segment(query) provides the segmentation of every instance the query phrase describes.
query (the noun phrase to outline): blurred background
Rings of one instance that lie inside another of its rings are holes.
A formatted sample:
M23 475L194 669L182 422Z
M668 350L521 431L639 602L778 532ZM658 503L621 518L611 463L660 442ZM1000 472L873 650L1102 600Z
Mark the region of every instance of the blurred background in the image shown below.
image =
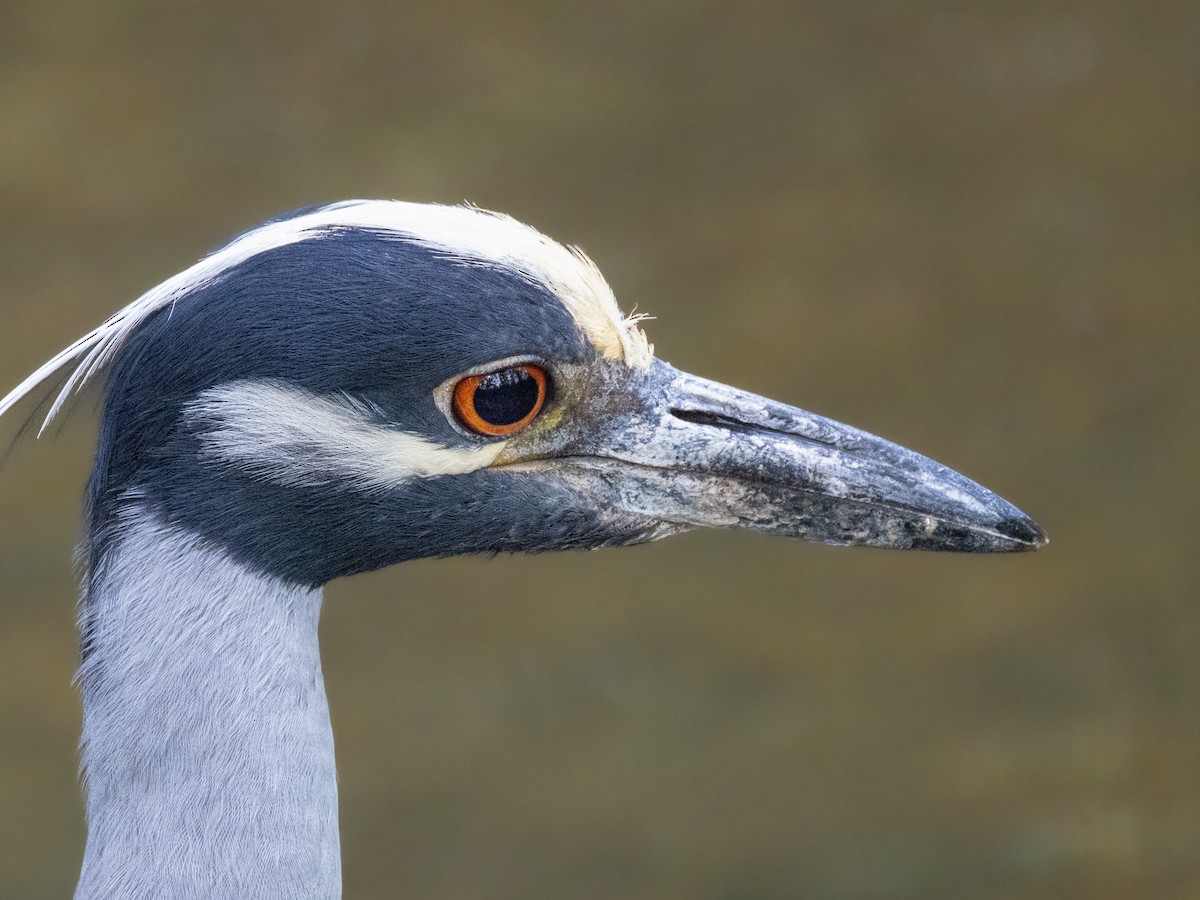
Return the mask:
M432 898L1192 898L1200 896L1200 557L1196 544L1200 434L1200 6L1193 2L666 2L473 4L5 1L0 14L0 393L104 317L234 233L300 204L358 196L473 203L508 212L595 257L626 307L649 313L657 353L675 365L857 424L929 454L995 489L1041 521L1054 543L1036 556L977 558L824 548L742 533L697 533L629 551L416 563L330 585L321 629L339 758L346 896ZM73 548L96 419L87 404L54 439L20 440L0 471L0 897L64 898L77 876L85 828L77 783ZM17 434L20 414L0 428L5 445Z

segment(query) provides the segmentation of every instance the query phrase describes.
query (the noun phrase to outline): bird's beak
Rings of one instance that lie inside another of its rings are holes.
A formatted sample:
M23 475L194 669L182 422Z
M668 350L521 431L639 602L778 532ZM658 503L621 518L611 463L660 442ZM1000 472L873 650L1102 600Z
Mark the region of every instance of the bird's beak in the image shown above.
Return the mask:
M841 423L677 370L656 360L640 383L612 393L626 399L610 404L602 423L590 416L555 460L558 471L601 504L617 512L654 519L673 531L694 526L741 527L826 543L969 552L1036 550L1048 541L1040 527L1013 505L967 478L915 452Z

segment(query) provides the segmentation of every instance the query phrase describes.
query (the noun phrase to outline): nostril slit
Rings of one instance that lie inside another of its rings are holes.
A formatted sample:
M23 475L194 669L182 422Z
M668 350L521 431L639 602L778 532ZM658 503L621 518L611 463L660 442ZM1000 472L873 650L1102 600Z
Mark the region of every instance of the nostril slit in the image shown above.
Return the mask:
M674 417L695 424L720 426L734 420L712 413L703 411L678 408L673 408L669 411Z
M683 421L694 424L736 431L747 431L770 430L717 413L707 411L677 408L672 408L670 411L673 416Z
M681 408L671 408L669 413L676 418L692 424L718 428L739 433L765 433L779 435L815 444L827 446L839 446L835 441L827 440L810 435L768 425L745 422L723 414L709 411Z

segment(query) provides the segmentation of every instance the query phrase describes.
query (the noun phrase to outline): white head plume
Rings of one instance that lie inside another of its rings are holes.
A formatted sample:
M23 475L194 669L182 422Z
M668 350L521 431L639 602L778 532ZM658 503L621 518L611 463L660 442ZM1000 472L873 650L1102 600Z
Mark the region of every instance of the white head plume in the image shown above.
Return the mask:
M47 361L0 400L0 415L72 363L76 363L54 400L39 431L40 435L78 389L107 365L135 329L152 314L185 299L192 292L214 282L240 264L264 252L346 228L369 229L433 247L455 259L510 269L549 288L568 309L582 332L602 354L638 368L648 367L653 352L635 317L623 317L610 288L592 261L577 248L568 248L508 216L473 207L386 201L351 200L332 204L304 214L269 223L245 233L218 250L150 290Z

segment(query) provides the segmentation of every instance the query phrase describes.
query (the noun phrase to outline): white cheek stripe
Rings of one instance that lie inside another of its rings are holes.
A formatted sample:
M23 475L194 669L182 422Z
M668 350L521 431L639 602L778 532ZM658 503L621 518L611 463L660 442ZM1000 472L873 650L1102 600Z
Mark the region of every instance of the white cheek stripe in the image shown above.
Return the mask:
M514 270L547 286L565 306L589 341L605 356L644 370L650 363L653 349L636 323L639 317L623 318L611 290L595 265L580 251L562 245L510 217L469 206L449 206L391 201L354 200L337 203L283 221L270 223L247 233L147 292L46 362L0 401L0 415L71 362L77 363L51 406L41 430L53 419L76 389L105 367L140 323L153 313L178 301L260 253L321 236L339 228L357 228L380 232L433 247L463 261Z
M232 464L257 477L286 486L320 486L349 480L361 489L385 489L416 478L469 473L492 464L501 453L505 441L468 449L446 447L418 435L396 431L370 421L368 409L347 397L326 398L273 382L244 381L231 383L207 391L187 407L188 417L205 423L201 439L203 452Z

